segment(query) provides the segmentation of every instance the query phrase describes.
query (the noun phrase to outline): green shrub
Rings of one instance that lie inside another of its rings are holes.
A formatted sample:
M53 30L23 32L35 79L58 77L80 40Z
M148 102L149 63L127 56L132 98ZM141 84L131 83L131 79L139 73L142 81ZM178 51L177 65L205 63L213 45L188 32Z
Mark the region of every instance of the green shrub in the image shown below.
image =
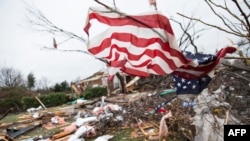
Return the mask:
M63 104L67 102L66 99L66 94L61 92L59 93L52 93L40 96L39 97L39 98L43 104L47 107L49 107L58 106ZM38 107L40 104L36 99L35 97L23 97L21 101L22 101L22 105L24 109L27 109L33 107Z
M40 97L40 99L47 107L51 107L61 105L67 102L66 99L66 94L61 92L59 93L53 93L46 95Z
M92 87L94 88L87 87L84 92L84 97L85 99L89 99L102 96L107 95L107 88L105 87Z
M23 109L27 109L33 107L37 107L41 104L34 98L36 97L23 97L21 100L22 105Z
M11 108L15 108L13 109L17 112L20 110L23 110L21 109L22 105L20 101L21 98L17 96L16 97L6 98L0 100L0 114L4 113L7 109ZM16 111L17 109L18 111Z

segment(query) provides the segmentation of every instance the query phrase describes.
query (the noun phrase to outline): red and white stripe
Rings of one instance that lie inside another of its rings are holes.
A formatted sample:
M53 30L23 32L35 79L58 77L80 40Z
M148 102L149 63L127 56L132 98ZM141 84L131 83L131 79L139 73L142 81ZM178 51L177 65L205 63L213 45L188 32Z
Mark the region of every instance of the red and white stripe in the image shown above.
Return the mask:
M194 61L187 59L178 47L169 19L157 11L136 15L120 15L106 9L94 8L90 8L86 24L84 30L88 36L92 36L90 32L94 30L94 23L98 22L105 25L103 31L91 39L89 41L87 47L89 52L95 56L95 57L104 59L109 62L109 71L110 75L114 75L119 70L132 75L141 76L148 76L149 74L164 75L175 72L178 76L181 72L186 74L182 76L194 76L193 71L196 75L196 65ZM198 77L204 74L204 70L196 76Z
M121 16L115 13L106 12L102 9L95 9L91 8L89 12L89 16L84 30L89 36L92 25L90 24L94 21L97 21L108 26L108 27L105 31L94 37L89 41L88 46L88 51L98 58L102 58L110 62L110 67L124 71L125 73L142 76L147 76L151 73L153 74L164 75L169 74L181 66L190 63L191 61L185 58L178 47L175 39L174 34L169 21L166 17L161 14L157 12L143 14L135 16Z

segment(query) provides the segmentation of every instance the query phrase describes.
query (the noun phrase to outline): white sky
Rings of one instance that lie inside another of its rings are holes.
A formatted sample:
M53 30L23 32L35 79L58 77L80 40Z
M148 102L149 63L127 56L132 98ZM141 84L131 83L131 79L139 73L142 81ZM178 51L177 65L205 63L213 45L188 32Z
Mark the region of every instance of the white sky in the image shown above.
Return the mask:
M92 57L81 53L73 52L63 52L43 49L43 46L51 47L53 35L37 32L28 28L24 28L23 26L27 25L24 20L25 13L24 4L21 0L0 0L0 66L7 66L12 67L21 71L26 79L29 72L33 72L37 80L38 80L45 76L50 82L50 86L57 82L61 82L65 80L69 82L74 81L78 78L82 79L89 76L105 67L103 63ZM99 5L92 0L24 0L28 3L31 3L41 10L46 17L57 26L70 31L82 37L86 37L83 30L85 23L88 7ZM200 0L157 0L158 10L164 13L167 17L171 17L182 21L183 19L175 13L179 12L190 16L192 15L212 23L216 21L211 13L207 11L208 7ZM200 38L196 42L200 50L209 53L214 53L215 49L218 49L224 47L229 44L227 37L234 39L235 38L215 30L209 30ZM134 14L152 10L149 5L147 0L116 0L117 7L122 11L126 13ZM60 49L75 49L86 50L86 47L84 43L77 41L71 40L58 47ZM178 26L171 22L177 39L179 37ZM112 0L100 0L107 4L112 4ZM56 38L58 42L64 41L60 38Z

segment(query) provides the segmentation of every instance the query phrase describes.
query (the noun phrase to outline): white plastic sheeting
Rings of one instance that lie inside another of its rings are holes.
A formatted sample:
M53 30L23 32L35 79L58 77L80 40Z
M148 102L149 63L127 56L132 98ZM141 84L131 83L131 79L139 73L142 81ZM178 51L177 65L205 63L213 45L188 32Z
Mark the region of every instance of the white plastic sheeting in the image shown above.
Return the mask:
M96 134L95 131L94 127L85 125L86 126L80 126L82 127L78 128L76 132L72 135L70 137L68 140L69 141L84 141L84 138L80 138L83 137L90 136L90 134L94 136Z
M113 135L105 135L101 136L95 139L94 141L107 141L112 138L113 138Z
M224 124L238 124L241 122L231 114L228 114L228 117L222 118L221 118L211 112L214 107L223 107L227 109L231 108L230 104L224 101L223 92L220 90L221 88L217 90L212 94L208 92L208 89L204 89L202 93L201 94L197 96L195 100L197 104L193 107L195 112L194 120L192 124L196 126L197 132L195 137L195 141L223 141L224 131Z
M76 125L79 127L85 124L86 123L94 121L98 121L97 117L95 116L92 117L81 118L77 118L76 121Z
M42 106L38 106L40 107L34 108L34 107L27 109L27 112L32 113L36 112L42 109Z

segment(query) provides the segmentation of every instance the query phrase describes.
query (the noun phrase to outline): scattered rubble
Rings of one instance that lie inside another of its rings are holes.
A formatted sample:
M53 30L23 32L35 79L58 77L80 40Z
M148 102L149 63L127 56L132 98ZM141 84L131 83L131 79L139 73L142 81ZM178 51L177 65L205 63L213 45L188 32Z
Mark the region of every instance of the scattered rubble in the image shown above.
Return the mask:
M188 139L191 141L207 141L211 140L218 141L223 141L223 125L228 124L249 124L249 104L250 99L248 95L250 93L249 71L236 69L236 68L221 66L217 71L215 78L210 83L208 88L198 95L176 95L172 85L172 79L170 76L162 77L154 77L158 80L147 81L144 85L143 90L147 87L147 91L139 91L143 89L138 89L129 94L118 94L91 100L80 99L68 106L59 108L57 111L44 110L44 108L39 110L29 110L25 116L19 117L20 120L15 123L7 124L0 124L0 128L3 132L0 136L0 140L6 140L39 141L70 141L85 140L89 139L97 141L104 140L104 141L114 139L116 136L115 132L121 131L127 129L132 129L129 138L140 138L143 140L162 140L170 138L181 139ZM59 127L59 130L51 135L39 135L35 137L24 137L25 133L38 127L52 130ZM157 81L158 85L150 84Z

